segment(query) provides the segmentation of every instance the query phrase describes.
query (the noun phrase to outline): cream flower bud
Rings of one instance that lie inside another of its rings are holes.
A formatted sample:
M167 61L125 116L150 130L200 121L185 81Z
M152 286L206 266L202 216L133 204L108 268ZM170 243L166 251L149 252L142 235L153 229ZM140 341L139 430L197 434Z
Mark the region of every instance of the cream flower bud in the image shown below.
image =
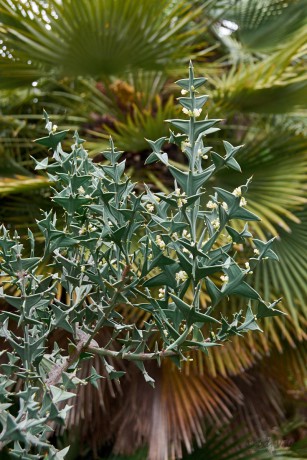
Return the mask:
M217 217L217 219L214 219L211 223L214 229L217 230L218 230L218 229L220 226L220 221Z
M150 212L153 212L154 210L154 205L149 203L146 205L146 209Z
M238 187L234 189L232 193L234 195L237 197L240 197L242 194L241 187Z
M243 207L247 205L247 202L245 198L243 197L241 197L240 202L240 206L242 206Z
M192 113L193 116L195 117L199 117L202 111L202 109L194 109Z
M183 198L179 198L177 201L177 204L180 209L184 204L188 203L187 202L187 199Z
M156 243L159 248L163 250L164 250L166 246L165 243L159 235L157 235L156 238Z
M218 206L217 203L216 203L211 200L206 204L206 206L207 208L212 209L217 209Z
M178 271L180 272L176 273L175 278L177 282L183 281L187 280L188 276L186 272L184 271Z

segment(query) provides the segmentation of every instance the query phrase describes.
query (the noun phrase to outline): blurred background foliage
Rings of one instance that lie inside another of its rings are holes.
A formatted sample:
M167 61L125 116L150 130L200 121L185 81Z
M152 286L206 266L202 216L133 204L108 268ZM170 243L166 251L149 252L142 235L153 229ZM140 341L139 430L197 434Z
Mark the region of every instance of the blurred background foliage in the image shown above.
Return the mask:
M267 300L283 296L282 308L289 315L263 323L264 334L250 336L244 341L235 339L221 351L213 351L205 361L199 354L179 372L167 363L154 370L158 383L155 392L132 370L121 386L100 382L99 393L92 387L79 394L77 409L70 414L69 423L73 443L69 459L77 458L83 451L84 458L138 459L147 457L144 445L153 460L173 458L239 459L304 458L306 450L303 440L307 430L303 420L306 413L306 355L304 344L306 338L307 268L307 220L306 85L306 0L90 0L0 0L0 176L1 222L24 233L40 214L40 209L50 207L46 178L34 171L30 155L40 159L41 147L31 141L43 135L42 109L46 109L54 122L63 128L78 129L87 140L86 146L95 162L101 160L99 153L105 146L111 133L118 148L124 148L132 177L167 191L170 179L161 165L155 169L143 166L149 148L144 138L156 139L169 133L164 120L179 113L173 81L185 74L188 61L192 57L197 74L208 77L209 116L223 119L221 132L212 134L207 142L220 152L222 138L235 145L244 144L239 159L244 174L221 172L211 185L231 189L254 175L248 196L248 208L260 215L263 220L250 226L259 238L277 237L275 248L281 261L280 265L267 263L256 273L255 284ZM184 161L180 152L165 146L173 163ZM225 302L221 311L228 315L238 307ZM57 442L61 443L64 435L57 435Z

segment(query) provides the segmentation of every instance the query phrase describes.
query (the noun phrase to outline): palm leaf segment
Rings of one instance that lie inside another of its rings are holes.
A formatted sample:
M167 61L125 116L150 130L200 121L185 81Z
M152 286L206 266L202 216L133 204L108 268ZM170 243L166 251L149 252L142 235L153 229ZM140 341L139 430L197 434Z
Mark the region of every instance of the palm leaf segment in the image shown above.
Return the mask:
M36 72L36 79L47 74L59 76L80 76L80 72L84 75L119 75L125 72L141 68L149 70L163 69L167 65L177 65L185 56L193 54L194 38L188 26L198 16L203 7L194 8L186 1L172 2L165 0L154 2L150 0L125 0L125 2L116 2L112 0L80 0L77 4L72 0L61 2L50 0L46 9L39 8L32 3L26 4L17 0L8 1L0 0L0 21L5 26L0 30L0 35L8 49L14 49L12 58L17 60L17 65L13 67L13 73L9 73L12 66L5 60L0 61L1 74L8 77L2 80L2 86L9 84L11 88L18 83L32 82ZM21 73L25 77L28 72L28 79L20 80ZM203 24L198 24L199 30L203 30Z

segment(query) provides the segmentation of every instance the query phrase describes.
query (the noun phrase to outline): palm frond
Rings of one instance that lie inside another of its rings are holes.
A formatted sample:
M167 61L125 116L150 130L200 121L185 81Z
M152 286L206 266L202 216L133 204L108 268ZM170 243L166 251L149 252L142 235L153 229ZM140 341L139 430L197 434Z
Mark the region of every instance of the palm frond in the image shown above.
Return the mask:
M304 25L306 19L302 13L304 6L304 0L287 1L283 0L261 0L256 2L252 0L240 0L235 2L225 13L226 25L228 20L233 21L238 27L235 35L240 43L250 52L267 52L279 46L294 35L300 27Z
M128 0L123 3L110 0L78 1L78 5L71 0L59 3L55 0L49 2L45 9L31 3L27 4L14 0L8 2L0 0L0 20L2 24L0 35L8 49L12 50L13 57L24 64L30 60L33 70L37 70L36 80L42 75L41 69L57 75L119 75L130 70L141 68L149 70L158 69L181 62L185 55L194 55L195 39L191 25L198 18L197 26L200 33L204 30L204 22L199 20L199 14L204 7L194 8L188 1L172 2L165 0L156 3L149 0ZM19 64L16 68L12 65L12 78L17 79L22 69ZM7 79L3 79L1 88L6 84Z
M115 129L113 130L107 127L106 130L112 137L118 146L132 152L140 152L149 148L146 139L153 139L162 137L167 135L169 131L169 127L165 121L168 118L173 116L178 113L178 109L174 106L174 102L172 97L164 104L159 96L157 96L154 101L154 105L144 110L140 110L135 104L133 107L133 113L127 117L126 122L115 122Z
M303 56L306 51L306 29L301 29L290 42L290 40L281 48L260 61L236 64L233 65L229 72L221 77L211 77L214 87L213 96L217 104L229 113L231 111L257 113L263 114L272 113L281 113L294 111L303 106L304 95L306 94L306 76L304 70Z

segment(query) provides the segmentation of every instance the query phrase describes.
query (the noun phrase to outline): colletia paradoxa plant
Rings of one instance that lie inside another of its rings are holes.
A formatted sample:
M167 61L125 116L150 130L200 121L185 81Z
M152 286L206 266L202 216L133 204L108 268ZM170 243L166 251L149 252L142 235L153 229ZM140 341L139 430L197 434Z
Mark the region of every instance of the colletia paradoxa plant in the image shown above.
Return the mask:
M8 448L13 459L64 459L69 447L58 451L48 440L55 424L63 424L70 407L66 402L74 397L77 385L96 384L101 377L92 366L91 374L82 380L76 376L83 359L99 355L109 379L120 379L124 373L111 365L109 358L133 361L149 384L154 385L154 380L146 370L146 361L170 359L180 366L194 349L207 353L210 347L219 346L233 335L242 335L249 331L260 331L257 319L283 314L275 308L277 302L266 304L248 282L254 269L262 259L278 259L271 247L273 240L265 242L253 238L246 225L240 225L240 221L255 221L259 218L245 208L248 183L230 192L216 187L214 196L206 197L205 184L222 167L241 170L235 156L240 148L224 142L225 155L221 156L203 145L203 137L216 130L217 119L196 120L208 98L197 94L204 82L206 78L196 78L191 64L188 78L177 81L183 95L179 100L188 119L167 120L179 133L148 142L153 150L145 163L162 162L174 178L174 190L168 194L154 193L145 185L142 193L125 173L125 161L119 161L123 153L116 150L111 139L109 149L103 153L107 164L94 164L83 147L84 140L75 132L71 153L65 153L60 145L68 131L59 132L44 112L48 136L35 141L52 151L52 157L36 162L36 170L46 170L53 185L53 202L63 210L59 221L54 211L46 213L37 224L44 238L43 255L35 255L35 238L29 229L30 257L23 257L24 249L17 234L12 235L2 226L0 241L1 296L11 307L0 315L0 333L9 349L2 351L4 362L0 379L0 402L1 448ZM246 311L237 311L231 319L220 315L219 301L232 295L246 297ZM188 162L188 171L180 170L169 163L168 156L161 148L166 141L180 146ZM236 260L235 243L243 244L247 238L251 256L242 267ZM131 308L145 311L149 319L140 325L127 319ZM53 337L56 330L63 330L70 338L68 349L62 350ZM108 331L108 340L101 346L97 337L104 330ZM65 291L67 302L56 295L60 284ZM43 275L40 267L47 261L51 270ZM203 299L203 291L211 299L207 306ZM11 295L10 288L15 288L18 295Z

